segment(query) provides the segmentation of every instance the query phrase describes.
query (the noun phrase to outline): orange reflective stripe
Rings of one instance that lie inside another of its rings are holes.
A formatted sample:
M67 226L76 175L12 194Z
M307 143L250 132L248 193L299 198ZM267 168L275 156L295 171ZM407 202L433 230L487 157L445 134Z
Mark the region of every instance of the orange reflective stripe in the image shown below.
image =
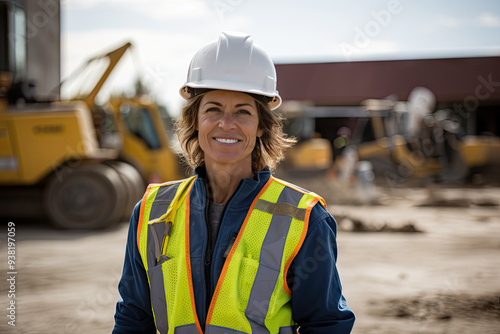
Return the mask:
M271 176L264 186L258 194L254 199L248 211L244 221L236 239L225 261L223 268L219 277L217 285L213 295L211 303L208 311L206 320L206 324L209 324L218 298L219 292L221 288L227 272L229 264L236 249L243 235L246 226L254 207L258 200L264 192L271 184L273 182L273 178Z
M144 213L146 202L152 187L152 185L149 185L146 190L145 194L143 196L140 209L140 214L138 223L137 234L137 246L139 250L139 254L141 252L140 247L140 236L141 234L143 221Z
M190 235L189 231L190 221L190 196L191 192L194 182L192 182L190 187L186 196L186 202L185 225L185 240L186 262L187 276L189 288L189 292L196 326L199 333L203 334L199 321L196 310L193 285L192 278L191 264L190 257Z
M287 273L290 266L295 257L302 246L306 236L308 229L309 219L312 208L317 204L319 198L315 198L308 206L306 210L306 214L304 222L304 227L301 236L297 245L293 251L291 255L287 261L284 267L284 272L283 276L284 284L284 289L287 294L291 296L292 292L287 283Z

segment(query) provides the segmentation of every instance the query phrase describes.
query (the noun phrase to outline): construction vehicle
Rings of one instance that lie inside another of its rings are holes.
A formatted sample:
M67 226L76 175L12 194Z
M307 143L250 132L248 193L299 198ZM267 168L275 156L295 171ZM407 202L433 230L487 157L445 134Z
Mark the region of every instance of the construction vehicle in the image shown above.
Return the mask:
M11 219L18 216L31 218L45 216L56 226L71 229L90 229L108 227L128 218L133 208L143 193L145 183L173 180L181 177L177 155L172 151L159 108L152 100L144 97L113 97L105 106L96 106L95 99L103 85L123 55L132 46L128 43L115 50L91 59L88 64L104 60L107 64L90 93L82 94L71 100L57 100L38 102L18 89L23 78L12 68L2 68L0 79L0 173L1 215ZM8 12L0 14L15 20L19 15L8 15L14 9L19 12L18 2L3 2L1 9ZM23 59L9 60L1 63L20 63ZM5 37L5 47L12 47ZM13 52L0 55L12 56ZM15 26L13 21L8 26Z
M368 118L360 118L353 135L353 144L345 154L336 159L335 167L340 174L353 174L353 172L346 172L346 168L355 166L354 162L346 160L371 161L376 176L390 185L400 185L411 179L444 182L455 182L470 179L475 175L495 176L500 167L500 138L493 136L464 135L460 115L451 109L440 109L435 111L435 97L431 91L423 87L416 87L410 94L407 101L397 101L393 99L368 99L363 102Z
M280 171L295 174L299 176L315 175L319 172L324 172L332 166L333 160L333 152L331 144L327 139L323 138L318 134L314 132L314 119L307 116L306 113L307 103L292 101L285 101L280 108L280 112L285 116L284 123L284 130L287 135L297 139L296 145L286 151L286 157L279 167Z

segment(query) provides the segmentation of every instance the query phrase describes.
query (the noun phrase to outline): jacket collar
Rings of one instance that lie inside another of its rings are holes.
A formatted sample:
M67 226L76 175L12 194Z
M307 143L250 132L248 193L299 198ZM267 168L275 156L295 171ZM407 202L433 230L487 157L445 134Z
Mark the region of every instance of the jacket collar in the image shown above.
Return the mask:
M247 209L259 192L264 186L271 176L271 172L269 167L265 167L252 178L246 178L241 181L238 187L228 203L231 208L239 208L243 207ZM199 190L205 192L207 188L204 185L207 179L205 166L201 166L195 169L195 174L198 176L196 182L202 182L198 184L204 186L196 188Z

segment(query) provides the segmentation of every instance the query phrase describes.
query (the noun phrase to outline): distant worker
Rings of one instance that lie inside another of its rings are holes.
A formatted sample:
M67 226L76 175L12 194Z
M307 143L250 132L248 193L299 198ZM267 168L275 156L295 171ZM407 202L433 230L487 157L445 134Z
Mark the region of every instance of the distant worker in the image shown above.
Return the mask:
M351 142L351 130L347 127L343 126L337 130L336 137L333 142L335 150L336 150L335 155L336 156L337 156L342 153L342 152Z
M184 334L205 333L263 333L278 334L307 333L330 334L351 332L355 317L344 299L336 266L336 222L327 210L324 200L317 195L273 177L270 173L283 158L285 149L293 145L294 141L283 133L280 117L273 111L282 103L276 87L276 71L272 61L265 51L255 44L250 36L238 33L222 33L218 39L199 50L191 61L186 82L179 91L186 100L177 127L179 139L186 160L195 172L194 176L181 181L150 185L132 214L122 277L118 286L122 299L117 303L113 333L180 333Z

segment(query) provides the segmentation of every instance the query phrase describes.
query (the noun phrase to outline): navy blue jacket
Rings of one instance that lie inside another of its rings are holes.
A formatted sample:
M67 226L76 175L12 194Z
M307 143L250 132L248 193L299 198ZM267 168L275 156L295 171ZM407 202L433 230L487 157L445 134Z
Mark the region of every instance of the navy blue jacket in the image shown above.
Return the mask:
M349 308L342 294L342 289L336 266L337 251L336 240L336 222L326 209L319 202L311 211L307 235L289 270L287 280L292 291L292 317L300 326L300 333L329 334L350 333L355 319L353 312ZM223 255L231 240L238 232L253 200L268 180L271 174L266 168L253 179L244 179L228 203L222 218L213 254L207 254L208 234L205 212L208 197L205 179L200 175L195 181L190 197L190 232L191 262L196 309L200 323L204 327L209 304L225 261ZM131 217L123 271L118 287L121 297L116 306L114 333L156 333L151 307L148 281L143 263L137 247L137 231L140 209L140 201L136 206Z

